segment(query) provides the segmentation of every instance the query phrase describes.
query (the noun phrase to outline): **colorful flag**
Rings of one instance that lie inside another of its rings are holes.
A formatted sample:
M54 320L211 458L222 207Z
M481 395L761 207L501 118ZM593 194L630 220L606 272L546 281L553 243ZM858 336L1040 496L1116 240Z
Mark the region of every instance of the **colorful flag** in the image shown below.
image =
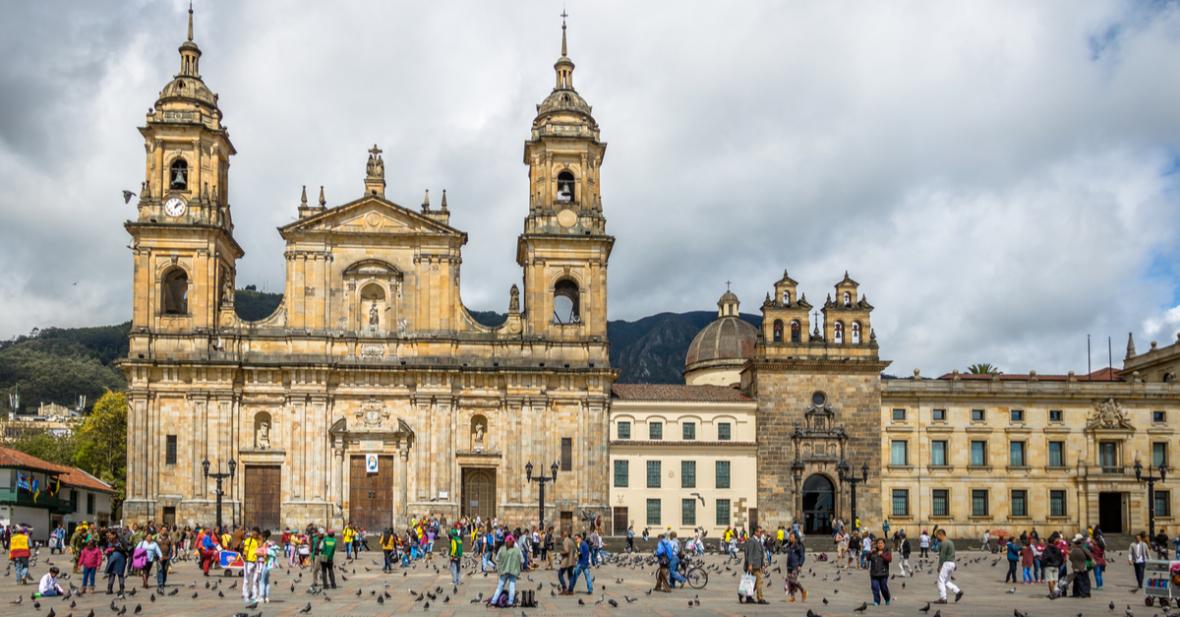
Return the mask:
M40 493L40 484L38 479L32 479L31 489L34 503L38 500Z
M16 486L18 490L30 490L29 477L17 471L17 479Z

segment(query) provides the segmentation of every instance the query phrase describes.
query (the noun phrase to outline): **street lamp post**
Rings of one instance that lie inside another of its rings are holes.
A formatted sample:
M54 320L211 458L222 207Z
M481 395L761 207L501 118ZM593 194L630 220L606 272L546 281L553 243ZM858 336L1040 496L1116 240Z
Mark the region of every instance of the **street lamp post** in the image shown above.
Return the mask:
M550 466L551 475L547 476L543 475L539 476L533 476L533 465L531 461L526 464L526 480L532 482L537 482L539 485L539 531L543 534L545 529L544 522L545 494L545 485L556 481L559 466L556 461Z
M851 469L846 460L841 460L837 465L840 481L849 483L851 491L850 498L851 513L853 529L856 530L859 526L857 523L857 509L856 488L859 483L867 482L869 469L867 463L863 464L861 468L861 474L859 477L851 473Z
M1146 483L1148 491L1147 499L1148 503L1149 527L1149 541L1154 541L1155 535L1155 493L1154 486L1156 482L1164 483L1166 479L1166 467L1162 466L1158 467L1158 478L1157 478L1152 466L1148 465L1146 476L1143 472L1143 467L1140 461L1136 460L1134 466L1135 477L1137 481Z
M222 504L224 492L222 487L224 479L235 477L236 471L237 463L232 457L228 462L228 472L224 472L220 471L220 464L217 472L210 473L210 462L207 458L202 461L203 472L206 479L211 478L215 479L216 483L216 526L218 530L222 530Z

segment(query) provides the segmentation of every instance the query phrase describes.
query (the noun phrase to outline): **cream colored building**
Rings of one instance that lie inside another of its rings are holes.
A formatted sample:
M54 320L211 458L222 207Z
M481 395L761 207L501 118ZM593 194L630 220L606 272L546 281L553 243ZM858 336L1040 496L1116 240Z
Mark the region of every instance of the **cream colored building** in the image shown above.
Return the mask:
M557 483L548 487L546 519L570 525L584 513L607 515L607 411L612 380L606 335L607 265L614 239L605 232L600 171L606 148L589 105L574 88L564 26L553 88L540 104L522 148L528 172L528 202L520 204L524 230L505 250L515 250L522 285L505 291L506 322L493 328L476 323L460 298L461 251L468 235L450 224L450 207L444 190L439 203L408 209L392 199L418 190L387 186L381 149L371 148L353 195L330 205L322 188L310 202L306 190L291 207L292 222L282 227L286 281L283 301L273 314L257 322L243 321L234 311L235 272L243 251L236 240L228 187L233 147L218 98L203 81L190 13L188 38L180 45L180 66L149 111L144 127L145 173L135 217L124 225L132 237L133 313L128 357L121 362L129 383L128 469L125 519L208 524L214 520L215 484L203 475L206 460L214 473L236 462L237 475L226 487L225 520L265 527L351 522L374 531L417 514L478 515L523 525L536 514L538 484L525 482L525 465L561 465Z
M707 530L709 537L718 537L726 527L744 527L757 509L755 422L756 404L732 387L720 386L617 384L612 388L610 460L610 500L614 533L621 534L632 524L637 535L646 527L654 533L673 530L681 537L691 537L696 528Z

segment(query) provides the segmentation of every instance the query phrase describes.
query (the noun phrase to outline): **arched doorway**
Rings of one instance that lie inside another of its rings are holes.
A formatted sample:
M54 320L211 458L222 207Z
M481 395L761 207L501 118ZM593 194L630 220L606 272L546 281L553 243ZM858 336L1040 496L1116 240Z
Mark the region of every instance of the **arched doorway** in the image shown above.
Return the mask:
M491 520L496 514L496 470L491 468L462 468L462 498L461 514L473 519L478 515L485 521Z
M832 482L825 476L818 473L807 478L803 485L802 499L804 523L804 534L831 533L835 491Z

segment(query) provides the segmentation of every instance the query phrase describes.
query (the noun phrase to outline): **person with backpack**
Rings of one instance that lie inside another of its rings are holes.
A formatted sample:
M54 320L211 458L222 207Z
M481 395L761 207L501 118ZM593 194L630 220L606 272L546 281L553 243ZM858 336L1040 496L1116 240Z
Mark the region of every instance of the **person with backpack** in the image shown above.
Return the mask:
M516 582L521 572L522 556L520 548L516 546L514 536L508 535L503 546L497 551L495 559L499 580L495 591L490 600L492 606L514 606L516 589Z
M336 578L334 572L334 555L337 545L337 541L334 530L329 529L326 536L320 540L318 555L318 560L320 564L321 574L321 578L324 588L328 588L330 583L330 588L337 589Z
M452 584L457 587L461 582L461 564L463 553L463 543L459 529L452 529L450 533L449 558L449 563L452 579Z
M119 581L119 596L123 597L125 589L125 581L127 561L127 550L113 531L108 533L106 553L107 565L105 571L107 578L107 595L112 595L115 578Z
M132 558L132 568L139 571L143 579L142 588L149 588L148 579L153 565L163 557L159 546L155 541L154 536L150 533L145 533L142 540L138 544L134 550Z
M569 592L572 594L579 578L583 575L585 576L587 592L588 596L593 593L593 583L590 571L591 567L591 556L592 552L589 543L585 537L578 537L578 550L577 564L569 584Z
M657 581L654 590L661 592L670 592L669 578L669 574L671 558L670 554L672 550L666 538L661 534L657 542L655 553L659 566L657 573ZM571 582L570 590L573 586Z
M1055 531L1043 546L1041 557L1043 579L1047 585L1049 593L1049 599L1055 599L1059 596L1057 586L1060 569L1064 561L1064 557L1058 545L1059 535Z

